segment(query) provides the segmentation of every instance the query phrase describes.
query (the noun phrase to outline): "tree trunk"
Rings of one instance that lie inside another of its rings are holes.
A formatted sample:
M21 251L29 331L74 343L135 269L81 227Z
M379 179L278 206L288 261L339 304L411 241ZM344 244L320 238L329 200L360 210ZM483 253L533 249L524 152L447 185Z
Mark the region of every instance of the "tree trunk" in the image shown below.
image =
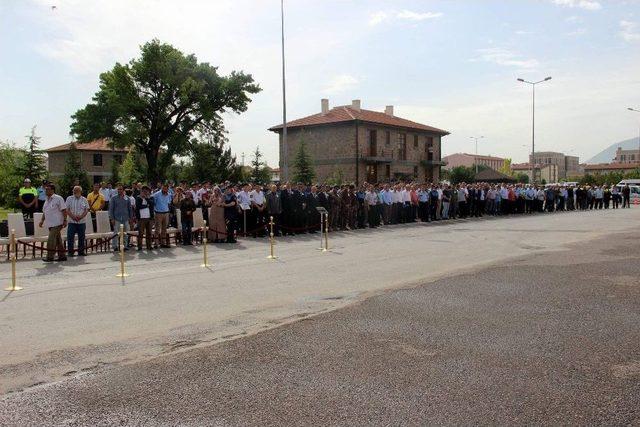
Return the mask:
M147 164L147 179L150 185L159 180L159 175L157 170L158 156L158 152L153 150L147 150L144 152Z

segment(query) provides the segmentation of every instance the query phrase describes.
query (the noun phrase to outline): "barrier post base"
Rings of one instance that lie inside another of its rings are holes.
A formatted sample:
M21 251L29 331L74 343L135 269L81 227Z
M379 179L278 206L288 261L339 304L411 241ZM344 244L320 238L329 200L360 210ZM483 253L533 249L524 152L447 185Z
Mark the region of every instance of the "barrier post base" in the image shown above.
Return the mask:
M25 288L18 286L10 286L3 289L6 291L13 291L22 290Z

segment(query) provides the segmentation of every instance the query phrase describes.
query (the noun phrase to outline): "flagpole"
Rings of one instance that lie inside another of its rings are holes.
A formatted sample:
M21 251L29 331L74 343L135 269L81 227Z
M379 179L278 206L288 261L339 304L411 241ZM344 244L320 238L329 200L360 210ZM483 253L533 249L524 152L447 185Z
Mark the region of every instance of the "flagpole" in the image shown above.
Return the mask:
M283 172L282 177L289 181L288 166L288 158L287 135L286 105L286 92L285 69L285 54L284 21L284 0L281 0L281 35L282 57L282 86L283 108L283 121L282 144L282 158Z

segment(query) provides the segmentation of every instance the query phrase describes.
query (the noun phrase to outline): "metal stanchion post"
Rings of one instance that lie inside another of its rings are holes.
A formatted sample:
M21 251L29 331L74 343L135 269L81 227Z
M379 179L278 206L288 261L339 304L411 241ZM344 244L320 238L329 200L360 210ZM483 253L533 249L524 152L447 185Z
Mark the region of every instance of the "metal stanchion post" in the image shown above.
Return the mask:
M325 222L326 224L326 218L325 214L321 212L321 219L320 226L321 224L320 235L320 247L316 249L320 250L324 250L323 244L323 240L324 236L323 237Z
M207 223L205 219L204 223L203 236L203 255L204 259L203 260L203 264L200 266L205 268L209 267L208 261L207 248Z
M270 255L266 258L274 260L278 258L278 257L274 255L274 239L273 226L274 228L273 216L270 216Z
M16 264L17 260L16 256L17 254L17 250L15 234L15 230L13 228L11 231L11 235L9 249L12 253L11 259L12 277L12 283L10 287L5 288L6 291L13 291L22 290L22 287L16 285Z
M322 252L327 252L329 248L328 243L328 233L329 223L328 216L326 216L325 219L325 246Z
M243 209L243 236L246 237L247 237L247 224L246 211L247 210Z
M121 263L120 273L117 274L116 277L120 277L122 278L127 277L130 275L125 272L125 256L124 251L125 247L124 236L124 225L120 224L119 234L120 244L120 265Z

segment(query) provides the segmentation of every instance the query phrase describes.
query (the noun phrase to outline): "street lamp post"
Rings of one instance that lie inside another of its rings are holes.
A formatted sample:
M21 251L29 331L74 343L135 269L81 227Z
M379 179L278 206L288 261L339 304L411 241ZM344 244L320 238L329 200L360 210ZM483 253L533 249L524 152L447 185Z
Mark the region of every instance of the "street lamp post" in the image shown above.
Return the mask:
M639 126L638 144L638 155L637 160L640 165L640 128ZM631 111L635 112L640 113L640 109L636 109L629 107L628 110Z
M521 78L516 79L520 82L525 83L532 85L532 93L532 152L531 167L532 179L535 184L535 86L540 83L547 82L545 81L551 80L552 77L546 77L545 79L535 82L527 81Z
M485 137L483 136L475 137L473 136L469 138L476 140L475 141L475 156L474 160L475 166L475 172L477 175L478 171L478 158L477 160L478 154L478 139L482 139Z

